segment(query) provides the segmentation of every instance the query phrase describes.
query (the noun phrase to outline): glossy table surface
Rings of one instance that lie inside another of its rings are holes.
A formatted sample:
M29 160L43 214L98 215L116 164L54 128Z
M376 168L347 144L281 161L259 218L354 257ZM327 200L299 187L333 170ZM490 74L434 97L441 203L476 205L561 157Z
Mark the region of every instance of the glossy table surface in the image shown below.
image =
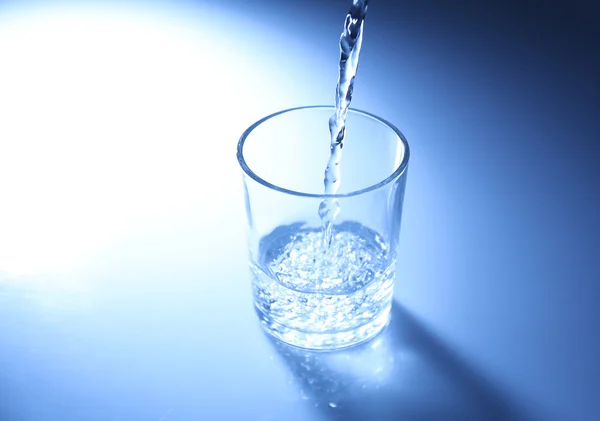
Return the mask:
M405 6L384 0L371 3L353 105L396 123L410 141L411 155L392 320L385 332L364 345L334 353L309 352L280 345L264 335L253 312L246 257L243 196L234 147L241 132L258 118L285 107L332 102L340 27L349 2L233 2L5 2L0 9L0 421L77 420L457 420L598 420L600 380L598 325L600 234L598 196L598 87L593 82L599 68L592 39L597 31L585 11L571 14L571 26L552 32L560 13L547 11L538 21L527 7L519 14L490 2L489 10L466 1L454 7Z

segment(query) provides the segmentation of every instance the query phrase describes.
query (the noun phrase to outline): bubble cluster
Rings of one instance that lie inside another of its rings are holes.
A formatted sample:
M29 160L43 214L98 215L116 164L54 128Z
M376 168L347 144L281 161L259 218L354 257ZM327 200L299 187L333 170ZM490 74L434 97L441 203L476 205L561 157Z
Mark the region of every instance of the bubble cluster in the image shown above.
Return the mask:
M374 231L362 227L356 230L335 232L329 247L324 244L322 230L299 230L293 233L282 232L281 237L268 242L267 248L261 254L266 260L253 265L255 301L266 329L284 335L307 338L311 336L325 335L321 339L317 337L309 340L320 340L327 337L329 341L339 341L351 343L361 341L357 334L374 334L366 325L377 319L379 324L387 321L378 317L389 310L393 289L395 261L390 258L387 246Z

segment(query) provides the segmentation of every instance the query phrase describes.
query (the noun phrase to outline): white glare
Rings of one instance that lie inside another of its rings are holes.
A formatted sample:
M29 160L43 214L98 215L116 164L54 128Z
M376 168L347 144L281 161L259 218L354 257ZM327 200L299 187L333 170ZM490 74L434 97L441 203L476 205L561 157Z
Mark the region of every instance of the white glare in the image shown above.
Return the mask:
M238 186L239 176L234 157L236 137L258 114L241 115L235 105L235 95L241 95L244 78L236 74L236 52L224 41L227 28L236 24L233 17L198 14L195 20L185 20L168 14L128 9L76 8L72 6L52 9L13 11L0 20L0 274L17 275L44 273L68 273L108 247L115 239L149 227L167 219L173 222L195 212L198 220L219 217L209 204L217 190L215 182L217 177L227 186ZM264 104L254 102L253 113L262 113ZM238 111L235 122L227 121L226 115ZM235 203L238 190L226 193ZM216 19L222 25L208 25L207 21ZM219 208L223 211L228 199L222 199ZM251 75L253 69L246 67L246 74Z

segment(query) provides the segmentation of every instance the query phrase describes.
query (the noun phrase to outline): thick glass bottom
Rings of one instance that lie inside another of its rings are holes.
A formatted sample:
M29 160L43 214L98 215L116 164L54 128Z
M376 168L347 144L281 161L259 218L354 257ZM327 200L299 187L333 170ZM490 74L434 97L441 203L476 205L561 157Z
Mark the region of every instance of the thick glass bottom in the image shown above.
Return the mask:
M366 341L372 338L382 331L389 321L391 305L386 307L376 316L366 323L357 327L348 330L331 332L327 331L321 332L311 332L294 329L279 323L275 321L257 307L256 309L263 328L268 333L277 339L290 345L302 348L317 350L333 350L352 346Z

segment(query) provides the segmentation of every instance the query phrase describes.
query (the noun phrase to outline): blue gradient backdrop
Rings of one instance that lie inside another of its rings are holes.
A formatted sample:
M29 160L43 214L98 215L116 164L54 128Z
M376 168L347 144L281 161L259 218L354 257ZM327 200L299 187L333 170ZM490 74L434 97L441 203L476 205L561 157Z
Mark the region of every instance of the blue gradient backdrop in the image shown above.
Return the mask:
M386 332L364 347L332 354L303 352L272 343L261 331L254 318L246 263L242 193L234 148L240 133L255 120L274 111L299 105L332 103L338 54L337 42L349 1L215 1L177 2L4 1L0 3L0 421L97 420L600 420L600 310L600 170L600 72L598 12L592 2L405 2L371 1L353 105L396 123L409 140L411 151L393 319Z

